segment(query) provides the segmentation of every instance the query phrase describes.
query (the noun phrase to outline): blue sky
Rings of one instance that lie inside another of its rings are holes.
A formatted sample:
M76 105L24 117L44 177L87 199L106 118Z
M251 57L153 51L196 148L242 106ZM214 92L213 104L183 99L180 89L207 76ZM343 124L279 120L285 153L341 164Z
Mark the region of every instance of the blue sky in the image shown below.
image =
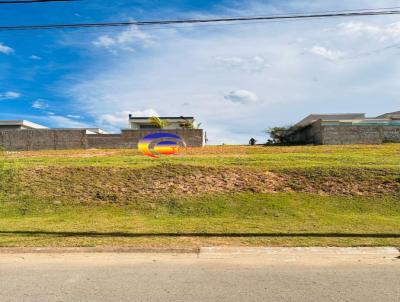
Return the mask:
M276 125L290 125L310 113L365 112L371 116L400 109L399 83L400 79L400 16L387 16L290 22L270 22L249 24L163 27L145 28L93 29L19 32L0 32L0 119L25 119L52 127L72 127L99 126L113 132L126 127L128 114L145 115L194 115L208 132L211 143L246 143L251 136L265 141L264 129ZM76 2L0 6L0 25L68 23L228 16L265 15L277 13L308 12L397 6L399 1L384 0L316 1L178 1L83 0Z

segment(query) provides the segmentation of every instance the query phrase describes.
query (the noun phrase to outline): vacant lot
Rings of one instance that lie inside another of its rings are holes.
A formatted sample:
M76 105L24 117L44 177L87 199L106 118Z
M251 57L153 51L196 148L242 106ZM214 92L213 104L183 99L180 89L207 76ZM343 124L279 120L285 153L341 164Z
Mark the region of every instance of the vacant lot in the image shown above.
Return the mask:
M133 150L91 150L24 152L7 152L2 154L0 160L0 246L96 246L125 245L141 247L192 247L204 245L323 245L391 245L400 246L400 145L390 144L379 146L238 147L234 146L212 147L185 150L176 156L157 159L147 158Z

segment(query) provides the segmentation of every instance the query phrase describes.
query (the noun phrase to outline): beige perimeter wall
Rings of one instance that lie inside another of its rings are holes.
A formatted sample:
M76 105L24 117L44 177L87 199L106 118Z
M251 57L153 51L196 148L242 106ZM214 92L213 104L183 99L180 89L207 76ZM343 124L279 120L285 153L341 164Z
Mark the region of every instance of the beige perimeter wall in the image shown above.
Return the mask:
M156 132L161 132L172 133L180 135L189 147L199 147L203 146L203 129L197 129L159 130L123 130L121 134L105 134L87 135L84 130L67 130L36 129L32 130L8 130L0 131L0 146L11 151L34 150L50 150L73 149L100 148L136 148L140 139L149 134Z

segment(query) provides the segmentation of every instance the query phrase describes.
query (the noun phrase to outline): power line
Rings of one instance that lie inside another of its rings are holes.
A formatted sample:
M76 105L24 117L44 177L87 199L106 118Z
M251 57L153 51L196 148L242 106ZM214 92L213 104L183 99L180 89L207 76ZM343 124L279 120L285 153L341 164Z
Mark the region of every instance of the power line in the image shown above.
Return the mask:
M366 9L356 9L340 10L336 10L316 11L306 12L300 13L302 12L297 12L281 14L271 14L268 16L281 16L300 15L321 14L329 14L327 13L335 14L342 13L357 12L359 13L372 11L376 12L400 10L400 6L393 6L391 7L381 7ZM256 16L251 16L254 17L261 17L264 15L258 15ZM244 17L242 16L235 16L238 17Z
M95 23L58 24L38 25L24 25L0 26L0 31L31 30L71 29L88 28L113 27L140 26L168 25L187 24L226 23L249 21L265 21L269 20L282 21L286 21L304 19L311 19L337 17L356 17L367 16L390 15L400 15L400 10L363 10L361 11L346 11L334 13L295 14L248 17L215 18L203 19L186 19L164 20L142 21L113 22Z
M54 2L65 2L80 1L78 0L22 0L16 1L18 0L13 0L9 1L0 1L0 4L26 4L37 3Z

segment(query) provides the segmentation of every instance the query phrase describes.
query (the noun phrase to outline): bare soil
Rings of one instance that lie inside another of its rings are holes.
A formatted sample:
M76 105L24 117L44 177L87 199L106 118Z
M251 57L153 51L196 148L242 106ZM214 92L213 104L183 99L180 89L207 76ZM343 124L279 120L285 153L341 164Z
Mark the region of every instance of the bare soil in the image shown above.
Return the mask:
M71 201L124 202L135 201L142 198L162 197L168 195L194 195L220 193L252 192L261 193L292 192L304 192L325 195L357 195L400 194L400 177L393 172L383 171L348 170L332 171L307 170L303 171L273 172L246 168L226 167L209 167L182 165L161 165L142 169L98 167L39 167L24 169L20 176L21 190L25 193L43 197L67 199Z

